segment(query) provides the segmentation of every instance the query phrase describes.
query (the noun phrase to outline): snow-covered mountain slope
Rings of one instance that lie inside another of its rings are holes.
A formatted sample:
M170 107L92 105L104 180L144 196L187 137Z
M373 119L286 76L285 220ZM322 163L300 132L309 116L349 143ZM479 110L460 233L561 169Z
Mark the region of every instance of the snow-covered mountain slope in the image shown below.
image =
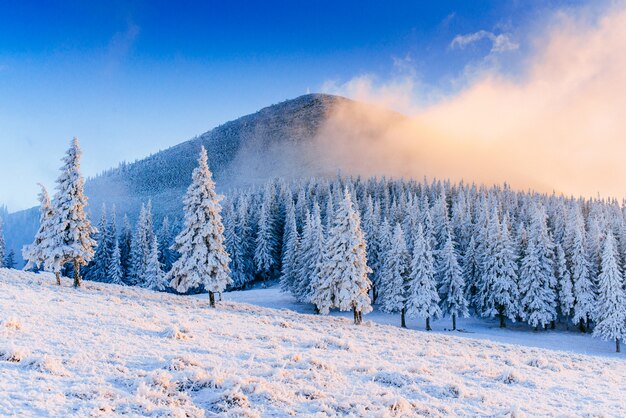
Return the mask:
M626 406L626 361L412 331L370 322L355 327L347 318L309 315L225 301L212 311L204 299L87 282L82 289L72 289L67 278L62 287L55 286L52 275L0 270L0 415L33 416L78 416L97 415L209 416L220 414L235 416L515 416L620 416Z
M220 191L224 192L233 187L261 184L271 178L280 177L289 178L318 175L335 175L338 169L346 169L319 155L330 155L335 151L327 146L322 151L312 145L321 126L336 109L354 106L376 112L391 120L402 120L403 116L388 110L356 102L342 97L322 94L309 94L261 109L257 112L226 123L194 138L135 162L123 164L87 181L85 185L85 192L89 199L88 210L94 219L98 219L102 204L116 205L119 220L126 212L133 221L138 214L140 205L152 198L155 221L158 225L165 214L177 219L182 213L182 196L189 184L192 170L195 168L201 144L208 150L209 164ZM31 241L38 226L38 215L36 207L6 216L6 233L8 244L19 255L23 245ZM362 121L362 130L375 130L368 118Z

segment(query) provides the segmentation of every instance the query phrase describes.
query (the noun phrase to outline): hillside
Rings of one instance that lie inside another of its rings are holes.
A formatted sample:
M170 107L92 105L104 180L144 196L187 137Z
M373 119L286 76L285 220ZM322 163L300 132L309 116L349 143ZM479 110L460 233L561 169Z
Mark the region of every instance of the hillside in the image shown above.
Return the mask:
M332 416L491 416L620 415L624 408L626 364L623 360L588 356L415 331L367 322L358 328L345 318L314 316L232 302L221 302L216 310L209 310L207 300L87 282L81 290L70 288L67 280L61 288L54 285L52 276L0 269L0 415L35 415L74 416L122 414L164 416L200 416L218 414L237 416L311 416L317 414Z
M341 166L319 155L333 155L334 149L325 143L323 151L316 148L314 141L329 115L340 107L358 106L399 120L403 116L387 110L359 103L342 97L322 94L309 94L261 109L257 112L226 123L194 138L135 162L122 164L86 181L85 191L89 199L89 211L94 219L98 219L100 209L103 203L116 206L119 220L125 212L133 219L137 216L140 205L151 199L155 202L153 212L157 225L165 214L175 219L181 215L182 204L181 198L189 184L201 144L207 148L210 166L221 192L225 192L234 187L262 184L269 179L277 177L291 178L318 175L334 175ZM38 225L38 215L36 207L6 216L6 236L9 247L15 249L18 256L23 245L31 241ZM375 126L368 126L372 121L365 119L362 124L364 130L375 130Z

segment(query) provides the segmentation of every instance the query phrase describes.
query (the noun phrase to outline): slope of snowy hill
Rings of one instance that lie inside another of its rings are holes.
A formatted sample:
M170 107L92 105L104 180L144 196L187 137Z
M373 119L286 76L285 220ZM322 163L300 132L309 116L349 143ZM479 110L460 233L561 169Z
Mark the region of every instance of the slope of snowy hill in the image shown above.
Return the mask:
M150 292L142 289L85 282L83 289L72 289L67 278L62 288L53 284L53 276L0 269L0 416L99 416L121 414L163 416L347 416L620 416L626 405L626 362L620 358L595 357L408 330L367 322L355 327L347 318L315 316L227 301L211 311L205 299Z
M119 220L125 212L133 220L138 214L140 205L150 199L154 201L153 211L157 225L165 215L179 219L182 207L181 198L190 181L200 147L204 145L208 152L210 167L222 193L233 187L261 184L271 178L322 175L334 175L339 167L324 165L308 148L305 152L301 147L310 145L329 114L342 105L369 106L338 96L319 94L309 94L264 108L257 112L226 123L194 138L135 162L123 164L87 181L85 185L85 192L89 199L88 209L93 219L97 219L103 203L116 206ZM36 207L5 216L7 244L19 255L23 246L32 240L38 225L38 213ZM389 117L403 119L401 115L384 109L374 108ZM333 153L332 148L321 152Z

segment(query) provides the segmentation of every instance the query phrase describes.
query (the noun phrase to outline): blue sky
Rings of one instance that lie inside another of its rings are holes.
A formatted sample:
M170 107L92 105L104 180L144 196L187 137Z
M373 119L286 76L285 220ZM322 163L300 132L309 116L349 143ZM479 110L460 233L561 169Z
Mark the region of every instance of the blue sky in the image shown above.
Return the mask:
M465 69L491 55L496 35L506 36L504 67L512 72L528 45L526 40L538 22L555 9L578 4L574 1L367 1L230 1L226 2L156 1L26 1L0 3L0 164L0 204L7 204L12 211L35 205L38 180L52 187L63 152L74 134L80 138L85 154L82 171L91 176L124 160L134 160L209 130L214 126L273 103L323 89L330 82L340 84L362 74L371 74L383 80L405 71L417 76L428 89L445 92L459 88L459 78ZM462 45L452 43L456 36L480 34Z

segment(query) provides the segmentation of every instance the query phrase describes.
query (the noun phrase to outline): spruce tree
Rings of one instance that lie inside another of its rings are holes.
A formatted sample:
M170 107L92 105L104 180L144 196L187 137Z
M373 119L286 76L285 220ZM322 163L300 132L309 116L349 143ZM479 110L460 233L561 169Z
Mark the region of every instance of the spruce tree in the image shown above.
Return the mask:
M179 292L184 292L191 288L203 285L205 290L209 292L210 303L211 307L215 306L214 292L223 292L231 282L229 266L230 258L224 247L224 228L222 222L220 201L222 197L215 192L215 184L208 166L206 150L202 147L198 164L192 175L193 180L187 191L183 200L185 216L183 229L176 238L172 249L178 251L180 257L173 265L167 277L171 281L170 285Z
M109 239L111 238L107 231L108 226L106 206L103 203L102 207L100 220L98 226L98 232L95 238L97 244L94 256L92 262L89 266L88 272L85 274L85 278L92 281L105 282L107 281L107 272L110 261L109 246Z
M4 263L4 267L10 269L14 269L16 265L15 257L15 253L13 249L10 249L5 258Z
M407 296L407 287L410 271L410 258L404 238L403 230L400 224L396 224L391 241L391 247L384 256L384 267L380 273L381 282L383 285L380 291L381 308L384 312L401 314L401 327L406 328L406 320L405 320Z
M326 286L320 283L321 267L324 259L326 239L324 235L324 228L322 224L319 205L314 201L313 210L310 216L308 228L305 223L305 228L306 238L303 237L303 250L298 254L301 261L298 265L296 293L296 299L302 302L310 302L316 305L318 312L327 313L324 308L319 308L326 303L322 288Z
M360 324L362 320L362 314L372 311L369 293L371 285L368 275L371 271L367 264L366 249L366 243L361 227L360 216L354 208L350 192L346 189L343 197L335 211L333 225L328 236L325 248L325 255L321 273L322 277L331 282L334 305L342 311L353 310L355 324Z
M596 288L591 278L590 273L586 250L586 238L584 225L581 212L578 208L574 217L574 223L572 235L569 261L574 287L574 295L575 299L574 308L573 322L579 324L581 332L585 332L593 315L596 302Z
M111 255L107 272L108 277L110 283L120 285L124 285L123 278L123 272L121 260L121 254L118 240L116 238L113 245L113 251Z
M506 317L514 321L520 312L519 301L519 295L516 257L506 218L505 217L500 225L497 216L491 216L490 221L489 235L490 243L486 250L483 267L484 277L477 292L479 302L478 305L481 316L486 317L498 316L500 320L500 328L506 327Z
M53 225L54 219L53 207L48 193L46 189L43 185L39 184L41 190L39 195L40 207L40 224L33 243L23 248L22 253L24 259L27 263L24 269L28 270L32 268L41 269L47 269L54 265L54 259L52 258L54 241L53 233L54 229ZM0 222L0 253L4 253L3 244L1 219ZM60 270L55 271L57 282L60 286ZM2 257L3 262L5 257Z
M170 221L168 216L164 216L161 226L157 235L158 239L158 244L159 260L163 268L163 272L168 272L171 268L174 261L174 255L171 249L173 243L173 239L171 226Z
M151 207L150 200L147 205L142 205L140 211L139 218L136 225L136 229L131 244L130 260L129 279L131 285L142 285L146 277L146 271L151 251L151 246L154 236Z
M120 256L120 261L122 272L122 279L125 284L131 284L131 268L132 264L131 259L132 237L132 229L127 215L125 214L123 219L122 228L118 241Z
M439 279L438 283L440 287L439 292L441 299L442 313L450 315L452 319L453 330L456 330L457 318L461 316L465 317L469 316L468 307L468 303L465 297L465 284L460 266L459 267L458 258L451 232L452 231L448 230L446 240L438 255L437 271Z
M415 243L411 263L411 272L409 277L407 303L407 309L406 314L410 317L420 317L426 319L426 330L432 330L430 323L431 318L437 318L441 316L441 311L438 305L440 300L437 290L434 276L435 272L432 252L428 238L425 236L424 229L420 222L415 238Z
M569 271L566 260L565 253L561 244L556 244L556 255L555 266L556 270L555 274L559 283L558 288L559 306L561 314L567 318L569 318L572 314L575 300L573 292L573 284L570 272Z
M620 352L620 343L626 334L626 296L622 274L618 261L620 257L615 239L613 233L609 230L606 235L601 256L601 271L598 280L598 306L596 315L597 319L597 324L592 335L598 336L605 340L615 340L616 344L616 352Z
M296 264L299 253L300 240L296 224L295 207L291 199L288 203L286 214L286 220L284 230L282 263L282 267L280 283L280 287L283 292L293 292L296 276Z
M157 291L162 291L166 289L167 284L165 278L165 274L162 269L160 259L159 261L158 242L156 236L153 236L152 242L150 246L150 254L149 256L145 274L145 279L142 285L145 288Z
M84 194L84 180L80 173L80 159L82 154L77 138L74 138L63 160L64 164L61 168L61 173L57 180L57 192L53 201L54 223L54 237L53 256L55 265L52 270L57 271L64 264L70 261L73 265L74 286L79 288L81 279L80 267L86 265L93 258L95 242L91 237L97 231L90 223L85 213L85 208L88 200Z
M275 220L272 215L273 198L268 194L272 193L266 189L264 196L259 215L258 226L254 256L254 261L257 274L265 280L270 279L276 266L275 254L278 244L274 235L275 225Z

